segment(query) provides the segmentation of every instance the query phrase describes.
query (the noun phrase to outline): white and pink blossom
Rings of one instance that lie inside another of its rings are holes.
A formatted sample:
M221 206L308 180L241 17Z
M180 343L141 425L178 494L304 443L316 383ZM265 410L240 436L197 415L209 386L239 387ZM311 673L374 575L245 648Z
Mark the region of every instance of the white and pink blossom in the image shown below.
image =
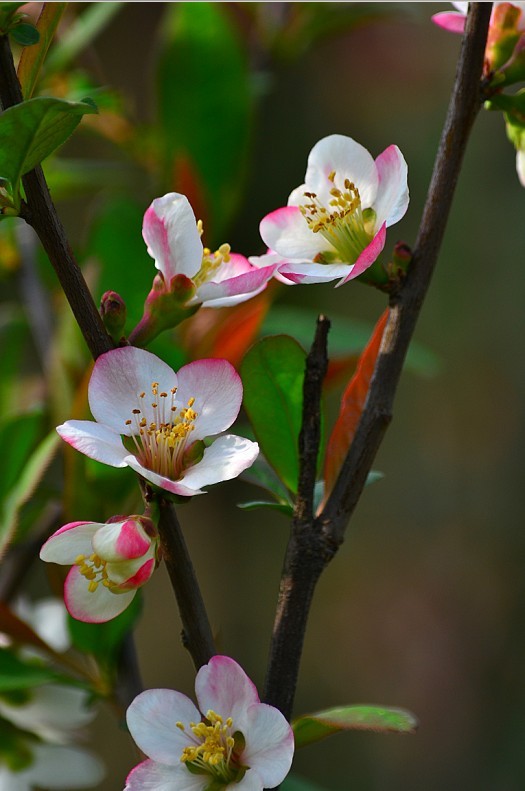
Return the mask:
M194 293L186 303L187 307L198 305L217 308L234 305L249 299L262 291L275 271L275 266L256 267L240 254L232 253L228 244L223 244L215 252L203 247L201 240L203 229L202 222L197 220L186 196L173 192L154 200L145 213L143 227L143 237L147 245L148 251L163 279L164 286L168 291L173 278L183 275L190 280L194 288Z
M159 538L151 520L145 517L132 516L119 521L104 523L76 522L67 524L54 533L43 545L39 556L43 561L72 566L64 583L64 600L69 613L78 620L95 623L108 621L123 612L133 599L138 589L148 581L156 568Z
M237 417L242 402L242 384L239 376L231 364L221 359L203 359L187 364L176 373L166 363L145 350L129 346L107 352L97 359L88 388L89 405L95 421L70 420L56 428L60 436L73 447L91 458L114 467L130 467L151 484L176 495L187 497L203 493L202 487L234 478L253 463L258 454L258 443L232 434L223 434L208 445L204 440L229 428Z
M375 161L365 148L350 137L339 135L331 135L320 140L310 152L304 184L293 190L288 199L288 205L268 214L260 223L260 234L273 254L259 259L258 263L273 262L280 258L279 273L291 282L302 283L326 282L339 279L339 285L362 274L377 259L385 244L387 227L402 219L408 206L407 165L398 147L391 144Z
M204 791L209 788L233 791L260 791L278 786L289 772L294 752L294 741L292 729L282 714L274 707L261 703L255 686L237 663L227 656L215 656L197 672L195 688L198 707L183 694L172 690L148 690L140 694L129 707L127 714L128 726L134 741L149 758L132 770L127 779L125 791L181 791Z
M438 12L432 16L432 21L439 26L451 32L463 34L465 27L469 2L452 2L451 4L457 10ZM520 12L518 17L517 30L525 33L525 2L494 2L491 17L491 25L493 25L495 17L503 10L510 9L515 9Z

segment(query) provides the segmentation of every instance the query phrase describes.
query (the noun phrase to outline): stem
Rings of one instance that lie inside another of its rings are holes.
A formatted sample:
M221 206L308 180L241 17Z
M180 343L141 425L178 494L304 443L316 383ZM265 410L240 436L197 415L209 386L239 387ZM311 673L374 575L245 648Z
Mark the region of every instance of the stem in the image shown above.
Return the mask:
M355 435L333 490L321 515L297 525L297 512L304 507L299 505L294 517L289 545L287 549L271 646L265 698L290 718L305 628L314 589L320 575L337 551L344 538L346 527L360 496L370 469L392 415L392 407L404 360L436 263L469 135L481 103L480 81L492 3L471 3L468 16L453 89L409 271L399 290L391 296L389 316L366 403Z
M197 669L208 662L217 653L207 614L194 569L175 509L172 503L159 498L159 517L158 528L161 540L162 554L176 597L182 624L182 642L189 652Z
M66 234L52 201L41 167L37 167L22 178L27 201L20 215L34 228L53 266L89 349L95 359L101 354L113 348L113 342L106 332L98 311L68 242ZM7 36L0 36L0 101L4 109L24 101L16 73L9 42Z
M290 537L285 556L271 646L270 659L265 686L264 700L272 705L277 705L286 717L290 718L310 605L318 578L329 559L314 520L314 494L320 438L322 385L327 369L327 338L330 322L321 315L317 322L316 334L306 362L303 396L302 428L299 439L299 454L300 464L298 488Z

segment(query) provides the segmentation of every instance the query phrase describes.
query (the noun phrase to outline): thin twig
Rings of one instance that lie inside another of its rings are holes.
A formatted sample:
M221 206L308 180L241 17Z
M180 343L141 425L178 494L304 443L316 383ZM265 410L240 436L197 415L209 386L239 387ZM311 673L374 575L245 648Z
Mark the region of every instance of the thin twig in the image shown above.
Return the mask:
M288 719L291 714L305 627L314 588L320 575L343 541L347 524L360 496L370 469L392 415L393 402L405 357L437 259L470 131L481 104L480 80L492 3L472 3L470 7L453 89L408 275L398 291L391 296L389 316L366 403L356 433L333 490L320 516L310 525L304 526L298 536L294 524L286 555L272 640L265 693L265 700L280 708Z
M289 542L286 551L272 638L270 660L265 685L264 700L272 705L277 705L286 716L290 717L309 610L317 581L328 560L323 542L314 522L314 494L320 438L322 385L327 369L327 339L330 323L324 316L320 316L317 322L316 332L311 349L306 361L303 395L302 427L299 439L299 453L300 465L297 497Z
M182 635L183 644L188 650L197 669L208 662L211 657L217 653L215 647L212 633L207 614L194 569L173 504L161 498L159 502L160 517L158 525L163 557L176 597L183 628Z

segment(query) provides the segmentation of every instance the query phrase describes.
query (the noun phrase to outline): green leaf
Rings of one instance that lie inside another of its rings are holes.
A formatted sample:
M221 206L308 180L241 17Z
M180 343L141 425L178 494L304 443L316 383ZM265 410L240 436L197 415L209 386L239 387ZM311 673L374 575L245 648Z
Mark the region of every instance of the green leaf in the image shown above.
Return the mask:
M19 400L19 382L20 368L23 357L23 349L29 337L27 319L20 308L12 304L6 303L0 307L0 346L1 350L0 359L0 415L7 415L15 409Z
M90 102L70 102L49 97L39 97L9 108L0 115L0 175L4 189L3 204L19 209L19 185L21 177L39 164L63 143L72 133L84 114L97 112Z
M41 434L43 425L43 414L40 409L29 413L9 416L0 421L0 447L10 447L10 454L1 454L0 459L0 501L4 498L21 474L26 463Z
M179 3L168 5L167 18L164 27L166 37L158 68L159 111L164 137L164 171L170 179L179 166L187 166L196 177L197 185L203 187L205 207L193 206L204 221L206 243L212 246L207 222L209 217L217 243L238 204L245 169L251 123L252 101L246 48L229 9L222 3ZM174 188L182 176L175 172L175 184L170 180L165 188ZM195 196L189 195L190 201L196 203Z
M280 791L326 791L322 787L294 774L289 774L280 786Z
M293 507L293 501L291 500L289 492L267 461L262 453L260 453L253 465L241 474L242 479L265 490L273 495L277 502L287 503ZM243 431L238 432L251 439L255 439L253 432Z
M362 730L383 733L391 732L402 733L414 733L418 726L418 722L414 715L407 711L402 709L369 705L354 705L324 710L311 715L307 715L299 718L292 723L296 747L302 747L321 740L340 731L353 730Z
M238 503L237 505L240 509L248 511L263 508L274 510L278 511L288 516L293 516L293 506L287 503L281 503L270 501L261 501L250 501L242 503Z
M102 32L112 19L124 6L123 2L95 2L89 4L70 26L54 47L47 61L47 67L49 71L59 71L66 68L77 56L80 52L88 46L98 34Z
M74 646L84 653L93 655L110 672L115 666L119 658L119 654L124 638L133 628L142 610L141 595L139 591L126 610L114 619L104 623L85 623L68 616L68 627Z
M54 429L38 446L27 461L16 482L7 495L0 504L0 558L11 541L17 526L21 508L31 497L40 482L56 451L59 443L59 437Z
M34 662L25 662L12 652L6 649L0 649L0 691L7 691L12 690L25 689L47 683L59 681L66 683L71 683L72 679L62 675L42 664Z
M301 426L304 376L306 354L297 341L286 335L263 338L249 350L240 366L244 389L244 406L256 437L267 460L290 491L297 493L299 464L298 451L298 439Z
M38 45L22 51L18 65L17 72L23 95L26 100L32 97L38 76L59 22L67 4L63 2L46 2L43 7L38 19L36 27L39 34Z
M38 31L35 26L29 23L20 23L11 29L11 34L17 43L23 46L30 46L38 43L40 36Z

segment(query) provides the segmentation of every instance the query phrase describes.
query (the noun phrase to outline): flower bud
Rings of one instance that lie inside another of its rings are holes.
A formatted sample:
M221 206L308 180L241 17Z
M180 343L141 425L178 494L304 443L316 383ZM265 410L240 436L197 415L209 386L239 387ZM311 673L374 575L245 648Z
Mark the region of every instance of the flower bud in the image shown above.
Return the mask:
M122 336L126 320L126 306L124 301L117 292L111 291L106 291L101 298L100 312L105 328L114 341L118 342Z
M129 338L131 344L135 346L145 346L164 330L173 328L196 312L200 306L199 302L191 306L186 305L195 293L195 286L191 279L182 274L178 274L171 278L169 285L164 280L163 276L160 272L154 278L151 291L145 301L143 317L139 323L131 332Z

